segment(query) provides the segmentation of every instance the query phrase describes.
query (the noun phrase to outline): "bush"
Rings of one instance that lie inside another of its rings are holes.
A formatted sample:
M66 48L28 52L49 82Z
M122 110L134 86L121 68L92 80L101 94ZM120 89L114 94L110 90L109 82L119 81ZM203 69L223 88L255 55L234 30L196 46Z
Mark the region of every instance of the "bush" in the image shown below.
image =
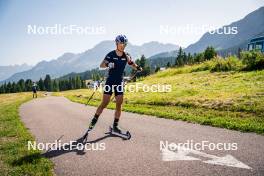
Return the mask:
M231 56L226 59L220 58L219 57L212 60L213 61L213 65L210 70L212 72L218 72L225 71L223 72L230 71L237 71L241 69L242 68L242 64L240 60L237 57Z
M245 52L241 52L241 55L242 63L246 66L242 69L245 70L249 70L247 71L254 70L259 70L264 69L264 54L259 51L243 51Z
M218 57L214 57L213 59L205 61L199 64L193 65L192 66L190 70L188 68L188 71L192 72L196 72L210 70L210 72L220 72L235 71L239 71L243 70L247 71L258 70L264 69L264 53L262 53L258 51L243 51L245 52L241 52L241 59L237 58L236 56L232 56L225 58ZM198 55L200 54L194 56L194 58L198 58L204 54ZM177 73L182 73L182 70L177 70Z
M195 67L190 71L192 72L196 72L210 70L212 68L213 64L213 60L209 60L211 61L206 61L202 63L197 66L193 66Z

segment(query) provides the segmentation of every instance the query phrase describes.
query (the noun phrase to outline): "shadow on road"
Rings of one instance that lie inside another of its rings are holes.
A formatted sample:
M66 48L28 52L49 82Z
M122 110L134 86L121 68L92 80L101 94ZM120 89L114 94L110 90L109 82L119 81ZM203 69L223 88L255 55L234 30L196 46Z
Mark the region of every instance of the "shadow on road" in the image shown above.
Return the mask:
M29 163L35 163L39 161L42 157L49 158L51 158L59 156L67 153L74 152L78 155L83 155L87 152L83 151L85 150L84 146L81 150L77 147L71 147L71 145L74 146L78 146L80 144L84 145L89 144L96 143L110 137L119 137L114 135L113 135L108 132L109 133L105 133L105 136L99 138L94 140L88 141L84 144L83 141L83 137L78 138L80 139L74 140L73 140L74 142L70 145L70 144L64 146L65 149L59 147L54 150L49 150L42 154L38 152L24 156L12 162L13 167L14 166L18 166ZM60 139L61 139L63 135L59 138ZM119 138L121 138L120 136ZM58 139L57 141L59 141Z
M83 155L87 152L83 151L86 149L84 147L81 149L77 147L72 147L70 150L71 145L69 144L70 145L65 145L66 150L65 150L62 148L58 148L55 150L50 150L42 154L42 156L49 158L51 158L59 156L67 153L74 152L78 155ZM77 146L81 144L86 145L87 144L89 144L96 143L105 139L109 137L117 137L105 132L106 135L97 139L90 141L88 141L84 144L83 143L83 139L82 137L76 140L73 141L76 141L72 143L72 146Z

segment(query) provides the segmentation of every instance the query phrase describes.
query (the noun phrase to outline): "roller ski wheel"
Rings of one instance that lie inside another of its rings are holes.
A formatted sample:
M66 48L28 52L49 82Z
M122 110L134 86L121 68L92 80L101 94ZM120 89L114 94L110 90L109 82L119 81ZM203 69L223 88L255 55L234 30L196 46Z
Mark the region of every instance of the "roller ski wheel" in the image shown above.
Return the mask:
M114 128L110 126L109 128L110 134L115 135L113 136L118 136L126 140L129 140L131 137L131 135L129 131L123 132L118 128L119 129L114 129Z
M88 136L90 131L92 130L88 129L81 139L82 139L82 144L88 143L87 142Z

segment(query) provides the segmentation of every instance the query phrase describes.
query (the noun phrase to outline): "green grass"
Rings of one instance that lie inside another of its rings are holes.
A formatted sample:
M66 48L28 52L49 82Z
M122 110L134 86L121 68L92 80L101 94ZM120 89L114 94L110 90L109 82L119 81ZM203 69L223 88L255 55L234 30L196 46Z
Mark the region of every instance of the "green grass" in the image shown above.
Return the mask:
M19 114L18 109L21 104L32 99L32 93L15 93L13 94L1 94L0 97L1 104L0 105L0 159L0 175L35 175L53 175L52 169L53 165L51 161L46 158L41 157L40 151L28 150L27 147L27 142L35 140L25 127L19 118Z
M180 120L213 126L249 132L255 132L260 134L264 134L264 71L240 72L220 72L210 73L210 71L204 71L194 72L198 68L204 66L204 63L191 66L187 66L180 68L172 68L144 78L138 82L150 85L155 84L172 84L172 92L164 93L145 93L141 91L136 93L126 92L123 110L138 113L152 115L159 117L171 119ZM75 102L86 103L88 97L92 94L92 90L82 89L55 93L53 94L59 96L64 96ZM103 93L97 91L93 99L89 104L95 106L99 105ZM114 109L114 103L110 103L108 108Z

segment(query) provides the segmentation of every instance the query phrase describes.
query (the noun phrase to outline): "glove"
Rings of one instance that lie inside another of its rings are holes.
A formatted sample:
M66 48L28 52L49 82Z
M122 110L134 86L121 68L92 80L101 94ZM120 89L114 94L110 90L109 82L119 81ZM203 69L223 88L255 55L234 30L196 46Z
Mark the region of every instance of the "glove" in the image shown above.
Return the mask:
M141 67L137 65L136 69L138 70L136 71L143 71L142 67Z
M106 64L109 69L113 69L114 67L114 63L112 62L110 62Z

